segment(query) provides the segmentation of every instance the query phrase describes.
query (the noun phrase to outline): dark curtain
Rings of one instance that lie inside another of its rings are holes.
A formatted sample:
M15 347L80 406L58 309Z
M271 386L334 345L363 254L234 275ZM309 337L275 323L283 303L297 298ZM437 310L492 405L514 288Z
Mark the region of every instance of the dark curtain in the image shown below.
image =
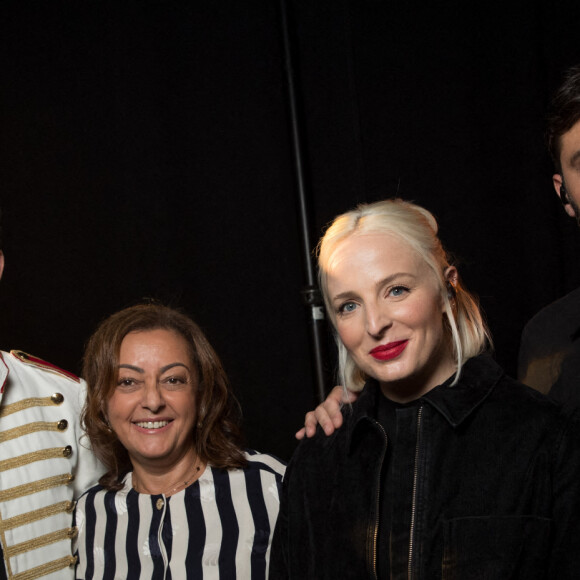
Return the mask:
M303 285L278 7L273 1L195 3L191 2L33 2L8 0L0 5L0 153L0 190L6 271L0 287L0 343L3 349L19 348L78 372L84 343L102 317L149 296L182 307L200 323L222 358L243 408L249 446L288 458L294 446L293 433L314 401L306 314L299 295ZM495 339L497 359L514 374L520 332L527 319L541 307L580 284L578 232L564 214L551 187L551 166L541 138L547 101L565 68L580 61L580 3L507 1L500 3L297 0L290 2L315 240L331 217L359 203L397 195L427 206L440 220L442 238L455 255L466 284L479 295Z

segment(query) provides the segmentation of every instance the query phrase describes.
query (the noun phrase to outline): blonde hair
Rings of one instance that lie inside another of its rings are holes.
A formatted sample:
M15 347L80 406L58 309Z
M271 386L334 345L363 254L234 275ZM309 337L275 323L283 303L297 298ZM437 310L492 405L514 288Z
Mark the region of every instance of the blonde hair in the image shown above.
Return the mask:
M445 272L450 266L450 259L437 235L438 231L437 221L429 211L415 204L398 199L392 199L368 204L361 204L354 209L335 218L319 242L317 249L320 286L329 316L335 328L335 336L338 347L339 381L349 390L360 391L368 377L358 368L336 331L336 315L329 298L327 282L327 271L334 253L340 244L353 234L385 233L397 237L410 246L425 262L432 271L437 281L444 304L446 319L446 328L450 336L457 368L454 384L458 381L462 365L470 358L482 353L491 343L491 337L481 314L476 297L466 290L459 281L450 289L446 283Z

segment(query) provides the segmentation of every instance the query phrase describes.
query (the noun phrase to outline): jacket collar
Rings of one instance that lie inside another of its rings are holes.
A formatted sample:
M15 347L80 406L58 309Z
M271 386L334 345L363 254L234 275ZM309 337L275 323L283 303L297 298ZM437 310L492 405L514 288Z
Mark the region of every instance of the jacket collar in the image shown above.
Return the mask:
M424 395L421 400L430 405L442 415L454 429L458 426L483 403L505 372L489 355L485 354L470 359L463 365L459 381L452 386L455 374L444 383L436 387ZM366 384L358 399L353 405L352 418L348 423L349 434L347 438L351 441L353 433L361 421L376 418L377 397L381 394L377 380L371 379Z

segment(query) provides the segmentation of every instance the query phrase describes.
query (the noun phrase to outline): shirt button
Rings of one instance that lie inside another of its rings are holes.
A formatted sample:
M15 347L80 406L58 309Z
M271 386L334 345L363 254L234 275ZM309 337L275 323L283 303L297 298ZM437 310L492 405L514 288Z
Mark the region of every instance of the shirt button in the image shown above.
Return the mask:
M57 405L60 405L64 400L64 396L60 393L54 393L51 397L52 402Z
M68 425L68 421L63 419L64 420L59 421L57 425L58 430L63 431L67 429Z
M69 445L64 448L63 449L63 456L66 458L70 457L72 454L72 446Z
M164 506L164 503L163 499L159 498L156 503L156 506L158 510L162 510Z

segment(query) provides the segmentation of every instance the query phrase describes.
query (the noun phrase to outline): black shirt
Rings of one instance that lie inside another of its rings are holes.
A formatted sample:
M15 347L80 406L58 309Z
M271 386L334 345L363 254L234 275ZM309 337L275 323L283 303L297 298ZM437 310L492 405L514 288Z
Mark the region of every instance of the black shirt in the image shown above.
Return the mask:
M398 409L417 407L421 404L421 399L403 404L392 401L381 393L378 397L377 412L377 420L385 431L387 438L387 449L381 472L381 489L379 499L379 529L377 547L377 554L378 560L377 565L378 577L382 579L390 579L390 543L392 512L392 499L395 495L392 490L393 482L392 471L396 453L397 427L396 413Z

